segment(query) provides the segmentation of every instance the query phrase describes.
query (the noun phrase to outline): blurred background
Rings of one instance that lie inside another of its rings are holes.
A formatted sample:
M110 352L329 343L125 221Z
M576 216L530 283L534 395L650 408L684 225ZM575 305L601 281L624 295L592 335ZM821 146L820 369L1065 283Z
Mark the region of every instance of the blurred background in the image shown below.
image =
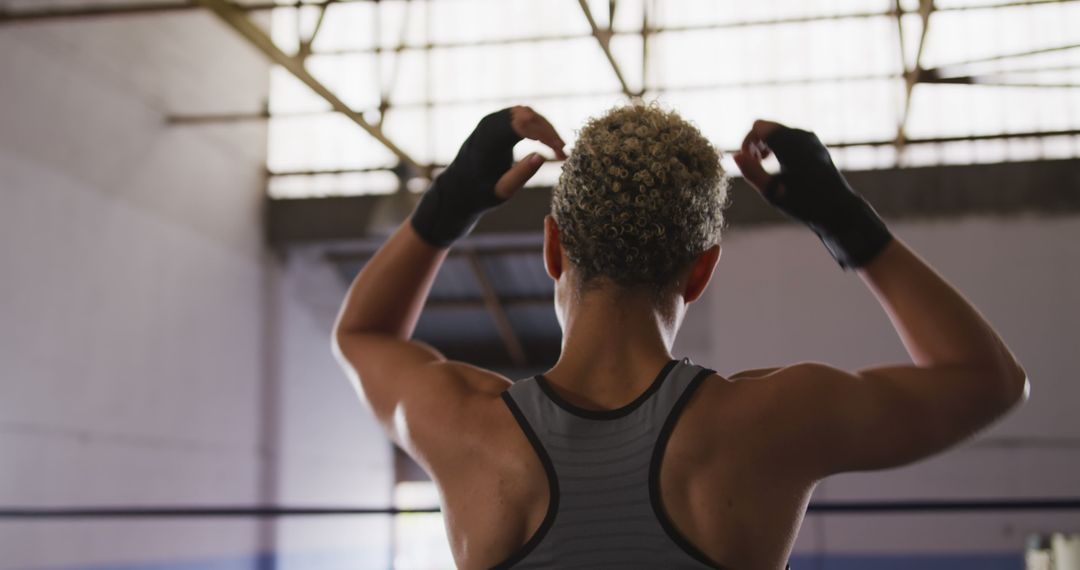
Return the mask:
M1076 381L1080 297L1080 2L1057 0L764 1L694 0L347 0L302 2L133 0L6 0L0 4L0 505L0 569L452 568L439 514L259 517L16 517L15 510L234 507L423 508L438 506L434 489L421 470L389 444L330 355L331 322L351 280L483 114L513 104L529 104L548 117L571 144L584 119L636 97L682 112L725 152L736 148L755 117L816 130L837 163L898 234L964 293L997 328L1027 369L1034 389L1027 405L952 451L903 469L836 476L817 486L813 503L867 504L894 501L1049 501L1058 507L808 513L791 556L793 569L906 568L1023 568L1031 537L1080 530L1080 511L1061 500L1080 497L1080 384ZM908 359L882 310L857 278L839 270L815 236L778 215L737 178L721 262L707 295L693 306L673 352L723 373L814 359L850 369ZM552 162L515 199L487 216L442 268L415 335L449 355L520 379L547 369L558 357L560 334L540 256L541 224L560 165Z

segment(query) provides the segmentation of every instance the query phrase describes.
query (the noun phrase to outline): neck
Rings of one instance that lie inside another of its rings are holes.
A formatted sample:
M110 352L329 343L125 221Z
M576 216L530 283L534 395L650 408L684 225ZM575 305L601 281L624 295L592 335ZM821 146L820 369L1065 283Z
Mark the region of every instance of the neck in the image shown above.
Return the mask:
M625 294L615 295L602 291L595 291L567 300L563 307L563 341L561 354L557 363L545 376L562 390L565 397L572 402L588 408L614 408L629 402L648 386L665 363L672 358L670 351L678 325L678 307L670 307L666 310L654 307L646 294Z

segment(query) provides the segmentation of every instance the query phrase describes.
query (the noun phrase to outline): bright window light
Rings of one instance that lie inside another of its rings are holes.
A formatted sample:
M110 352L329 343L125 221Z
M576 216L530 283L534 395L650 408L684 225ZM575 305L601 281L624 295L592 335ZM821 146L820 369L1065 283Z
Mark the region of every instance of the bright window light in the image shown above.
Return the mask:
M832 148L840 168L858 169L1080 157L1080 2L1016 2L1012 0L938 0L925 31L917 0L902 0L902 26L892 12L894 0L842 0L727 2L712 0L618 0L610 49L630 89L691 119L721 150L734 150L755 118L770 118L815 131ZM306 64L311 73L420 164L445 165L482 115L516 103L531 105L550 118L571 146L582 121L628 99L575 0L384 0L332 2L321 19L317 6L283 7L272 12L272 37L282 48L295 53L318 27ZM281 68L271 73L269 162L274 196L293 197L386 193L401 187L390 172L398 158ZM591 11L601 29L610 26L608 1L588 0ZM557 164L546 166L533 185L552 185L560 172ZM905 77L920 77L908 94ZM520 145L519 156L541 147ZM647 20L650 31L643 40L642 27Z
M454 569L454 562L450 550L441 514L437 513L412 513L396 515L394 533L395 546L394 555L394 568L398 570L425 570ZM427 481L397 482L395 489L395 503L399 509L426 508L439 504L438 492L433 482Z

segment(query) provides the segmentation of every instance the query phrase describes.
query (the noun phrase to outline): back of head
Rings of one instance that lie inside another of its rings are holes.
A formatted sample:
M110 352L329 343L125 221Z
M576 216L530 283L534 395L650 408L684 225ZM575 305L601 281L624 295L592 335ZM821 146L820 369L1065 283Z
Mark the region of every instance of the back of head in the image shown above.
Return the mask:
M633 104L616 108L588 121L580 132L574 149L566 161L552 197L552 214L558 226L562 247L578 274L578 286L584 290L609 283L623 289L647 289L658 297L668 291L679 271L709 247L720 242L728 193L728 180L720 166L718 152L698 129L673 112L663 110L658 105Z

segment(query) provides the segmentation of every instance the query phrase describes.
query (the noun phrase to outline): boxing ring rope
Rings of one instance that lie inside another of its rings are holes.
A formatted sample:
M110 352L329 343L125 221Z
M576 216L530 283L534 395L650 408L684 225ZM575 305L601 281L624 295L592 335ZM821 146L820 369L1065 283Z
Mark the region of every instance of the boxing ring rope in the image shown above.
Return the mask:
M276 507L214 506L187 507L173 506L145 506L141 507L108 507L40 508L6 507L0 508L0 521L11 519L25 520L135 518L212 518L326 516L398 515L442 512L439 507L401 509L395 508ZM1061 511L1080 510L1080 498L1043 498L1007 500L923 500L820 502L809 504L807 514L868 514L979 512L1035 511Z

